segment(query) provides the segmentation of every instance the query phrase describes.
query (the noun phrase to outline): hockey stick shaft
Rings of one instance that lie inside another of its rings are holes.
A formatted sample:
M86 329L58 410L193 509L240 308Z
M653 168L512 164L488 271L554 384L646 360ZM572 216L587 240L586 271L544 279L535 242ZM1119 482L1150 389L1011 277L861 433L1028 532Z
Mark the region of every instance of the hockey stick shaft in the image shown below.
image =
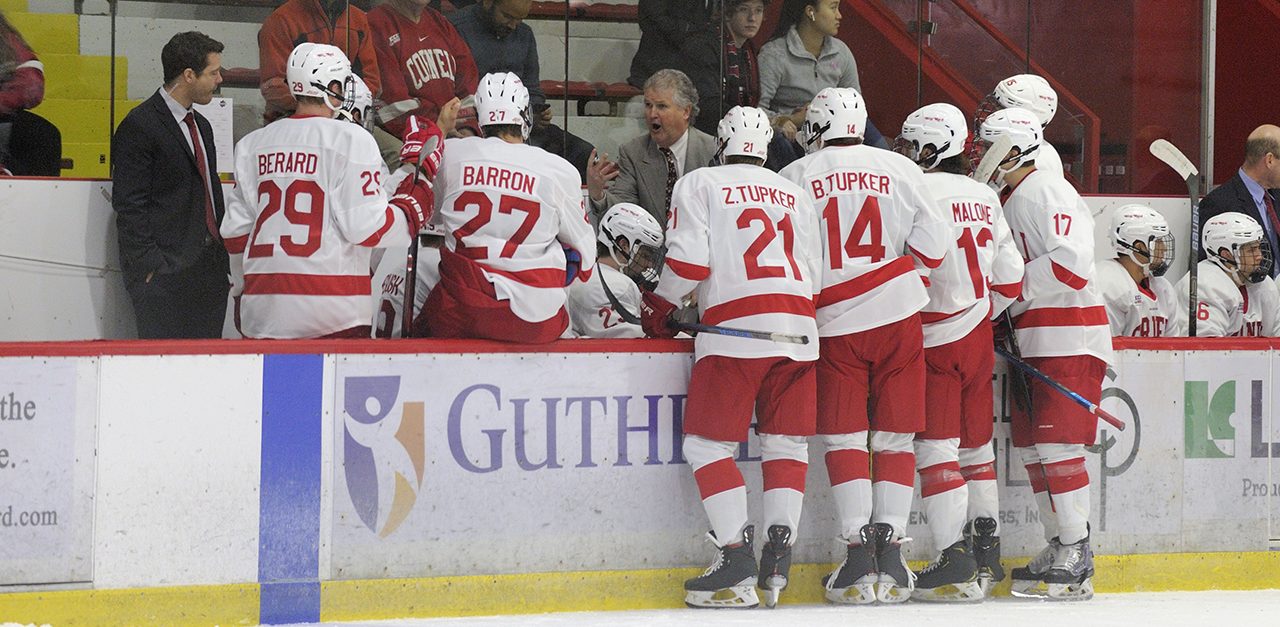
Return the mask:
M1197 194L1199 183L1198 170L1176 146L1164 139L1157 139L1148 147L1151 154L1176 171L1179 176L1183 178L1187 186L1190 206L1190 241L1187 247L1189 255L1188 281L1189 285L1188 314L1188 337L1196 337L1198 298L1198 256L1195 252L1199 246L1200 237L1199 212Z
M670 324L675 329L684 331L699 332L787 343L808 344L809 340L808 336L780 333L776 333L750 330L696 323L683 323L674 321ZM600 281L606 296L615 312L627 323L637 325L643 325L640 317L628 311L615 296L600 272Z
M1066 387L1022 359L1016 356L1001 346L995 346L995 352L1008 361L1008 362L1024 372L1040 380L1120 431L1124 431L1126 427L1125 423L1082 396Z
M412 337L412 327L415 319L414 308L416 297L416 283L417 257L419 246L419 233L412 233L406 256L406 266L404 290L404 301L402 309L401 332L401 338ZM422 176L430 180L423 167L423 160L436 149L440 140L438 136L431 136L419 153L413 176Z

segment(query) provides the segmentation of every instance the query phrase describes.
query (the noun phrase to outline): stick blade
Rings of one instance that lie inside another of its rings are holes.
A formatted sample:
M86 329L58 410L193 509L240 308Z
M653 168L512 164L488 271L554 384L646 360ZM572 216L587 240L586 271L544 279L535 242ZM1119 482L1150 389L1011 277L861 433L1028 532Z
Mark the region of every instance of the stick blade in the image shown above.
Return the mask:
M1012 140L1006 135L1000 135L987 150L983 158L973 173L972 178L983 184L988 183L1001 162L1012 148Z
M1164 139L1157 139L1151 143L1149 150L1151 154L1173 169L1184 179L1190 179L1198 174L1198 170L1194 165L1176 146Z

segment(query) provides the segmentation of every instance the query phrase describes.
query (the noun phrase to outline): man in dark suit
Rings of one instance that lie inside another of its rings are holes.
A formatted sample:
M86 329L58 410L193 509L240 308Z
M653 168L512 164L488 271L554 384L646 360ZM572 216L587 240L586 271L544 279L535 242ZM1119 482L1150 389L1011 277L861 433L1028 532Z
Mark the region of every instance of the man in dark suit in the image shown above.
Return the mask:
M1273 254L1280 248L1280 217L1277 213L1280 200L1275 191L1280 185L1280 126L1267 124L1257 128L1247 137L1244 164L1228 182L1210 192L1200 203L1199 217L1201 230L1206 222L1213 217L1226 212L1238 212L1249 216L1261 224ZM1272 277L1276 276L1280 268L1273 264ZM1201 242L1194 242L1194 246L1199 250ZM1205 258L1202 249L1199 258Z
M695 169L706 166L715 155L718 147L715 138L689 125L697 114L698 94L691 80L680 70L664 69L653 74L645 84L644 93L646 133L619 147L619 158L616 164L606 158L590 163L587 169L587 183L593 217L596 221L611 207L621 202L638 204L651 213L660 224L666 225L673 185L680 176Z
M165 85L125 117L112 139L113 196L125 282L132 301L140 338L216 338L222 335L228 289L229 260L218 230L224 208L222 190L216 174L216 158L212 129L207 119L192 109L193 103L208 104L221 81L221 43L199 32L177 33L161 50Z

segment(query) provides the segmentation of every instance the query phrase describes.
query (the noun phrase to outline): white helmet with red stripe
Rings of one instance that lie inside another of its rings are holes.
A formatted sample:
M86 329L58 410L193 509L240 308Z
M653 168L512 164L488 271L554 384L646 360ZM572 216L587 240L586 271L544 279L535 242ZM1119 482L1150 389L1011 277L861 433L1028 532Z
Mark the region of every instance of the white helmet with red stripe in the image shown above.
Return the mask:
M963 113L956 106L946 103L936 103L925 106L910 114L903 125L901 133L895 143L895 151L906 156L926 170L932 169L947 158L962 154L965 149L968 132L966 120Z
M993 113L983 122L974 142L988 147L1001 136L1007 136L1011 141L1011 156L1001 162L997 168L995 178L1002 181L1005 175L1022 167L1035 159L1042 142L1041 128L1034 114L1027 110L1019 108L1010 108Z
M348 94L353 92L353 82L357 80L352 72L351 63L342 50L333 45L305 42L295 47L290 54L287 62L286 77L290 93L295 97L314 97L322 99L330 110L337 111ZM335 81L338 86L333 88Z
M1035 114L1042 127L1047 126L1054 117L1058 108L1058 95L1045 78L1035 74L1020 74L1002 80L988 96L981 102L975 115L975 126L980 126L987 116L998 110L1016 107L1024 108Z
M807 153L817 152L833 139L850 138L862 139L865 134L868 114L863 98L857 90L852 88L825 88L815 96L808 108L805 121L800 130L800 138Z
M1167 222L1163 216L1145 204L1128 204L1116 209L1112 217L1111 230L1112 245L1117 254L1127 256L1140 266L1148 276L1162 276L1167 270L1174 257L1174 240Z
M1272 253L1262 228L1252 217L1238 212L1225 212L1208 220L1203 227L1202 242L1206 256L1230 275L1237 275L1243 280L1253 283L1260 282L1271 273ZM1223 251L1230 254L1230 259L1224 255ZM1252 257L1256 249L1257 257Z
M648 211L633 203L618 203L610 208L600 220L598 238L601 243L607 246L611 257L628 276L640 283L656 283L663 256L664 231L657 221Z
M488 73L480 80L475 97L475 104L479 123L481 127L497 125L515 125L520 127L523 139L527 140L531 130L530 101L529 91L517 74L505 72Z
M773 129L768 115L759 108L742 106L736 106L729 110L719 123L717 133L720 148L719 153L721 157L738 156L754 157L763 160L767 158L767 150L773 136Z

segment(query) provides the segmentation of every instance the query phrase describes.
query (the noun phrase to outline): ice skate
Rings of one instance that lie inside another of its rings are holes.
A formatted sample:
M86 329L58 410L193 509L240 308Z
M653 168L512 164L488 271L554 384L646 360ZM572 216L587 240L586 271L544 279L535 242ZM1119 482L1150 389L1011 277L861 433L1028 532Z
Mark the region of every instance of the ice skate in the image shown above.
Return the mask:
M995 533L998 525L994 519L986 517L980 517L972 521L965 529L966 539L969 543L978 568L978 581L984 596L990 596L992 589L1005 578L1005 573L1000 562L1000 539Z
M848 544L846 558L837 569L823 578L826 598L829 602L843 604L870 604L876 601L875 587L878 580L878 575L875 560L876 541L874 525L868 524L861 529L859 535L860 544Z
M1094 573L1093 556L1088 535L1078 542L1068 545L1061 545L1057 552L1053 565L1043 576L1047 596L1050 600L1077 601L1087 600L1093 597L1093 588L1091 579Z
M943 550L934 561L916 575L915 588L911 593L911 598L924 601L949 602L981 602L985 594L978 581L978 567L965 541L961 540Z
M791 529L784 525L771 525L768 530L768 541L762 549L759 574L758 586L764 594L766 607L772 608L777 605L781 592L786 588L792 559L792 548L790 544Z
M719 544L712 533L707 537L719 548L715 559L702 575L685 581L684 586L686 593L685 602L691 608L754 608L760 603L755 589L757 567L753 547L753 526L747 526L744 530L744 540L740 543L729 546Z
M1011 594L1016 597L1031 598L1043 598L1048 595L1042 578L1054 564L1058 551L1062 547L1057 537L1049 540L1049 544L1024 567L1014 568L1011 574L1012 578Z
M915 574L909 570L906 561L901 552L901 543L910 542L909 538L894 538L895 533L891 525L884 523L875 523L876 563L878 574L878 582L876 586L876 599L882 603L901 603L909 599L915 584Z

